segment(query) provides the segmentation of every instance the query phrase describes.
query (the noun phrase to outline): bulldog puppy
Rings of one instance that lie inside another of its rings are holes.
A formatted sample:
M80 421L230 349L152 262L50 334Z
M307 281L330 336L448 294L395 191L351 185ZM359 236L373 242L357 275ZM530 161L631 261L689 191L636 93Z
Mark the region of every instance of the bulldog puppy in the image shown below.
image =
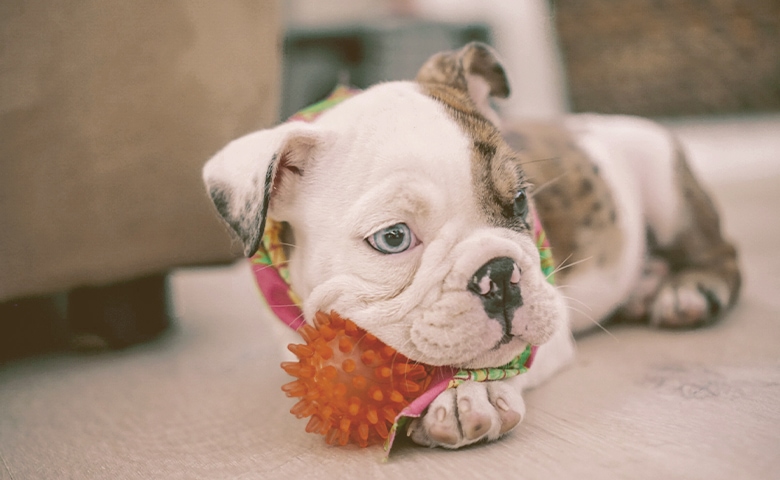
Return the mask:
M705 324L734 302L741 282L734 248L722 238L716 210L689 170L680 147L668 132L652 122L638 118L576 115L551 124L518 124L502 126L489 97L507 97L510 89L503 69L490 47L473 42L459 51L439 53L424 64L415 81L382 83L332 108L312 123L290 122L234 140L204 166L204 180L217 209L244 244L247 256L254 254L261 240L266 216L285 223L290 244L289 265L293 290L302 298L305 317L310 321L317 310L338 312L411 359L428 364L469 368L503 366L529 344L542 345L530 372L506 381L482 383L469 382L441 394L409 429L410 437L419 444L452 448L499 437L519 424L525 411L521 390L539 383L571 360L574 350L571 335L615 315L672 328ZM532 230L533 212L538 212L560 265L555 288L543 276Z

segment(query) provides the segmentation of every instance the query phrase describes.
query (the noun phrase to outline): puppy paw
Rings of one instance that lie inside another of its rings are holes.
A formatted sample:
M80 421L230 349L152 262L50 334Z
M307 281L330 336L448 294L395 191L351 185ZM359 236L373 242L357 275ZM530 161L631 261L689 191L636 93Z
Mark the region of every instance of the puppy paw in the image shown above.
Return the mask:
M633 321L641 321L647 319L654 300L665 279L667 279L669 274L669 268L667 262L659 258L652 258L648 258L644 266L643 272L631 294L618 311L618 318L622 320Z
M727 285L717 276L703 272L683 272L667 279L661 287L653 303L650 313L650 324L655 326L662 327L680 328L700 326L710 322L729 304L729 290Z
M407 431L412 440L419 444L433 447L438 446L454 449L484 440L494 440L513 429L522 419L525 413L524 401L518 390L503 382L472 382L468 381L454 389L446 390L432 402L425 414L411 423Z

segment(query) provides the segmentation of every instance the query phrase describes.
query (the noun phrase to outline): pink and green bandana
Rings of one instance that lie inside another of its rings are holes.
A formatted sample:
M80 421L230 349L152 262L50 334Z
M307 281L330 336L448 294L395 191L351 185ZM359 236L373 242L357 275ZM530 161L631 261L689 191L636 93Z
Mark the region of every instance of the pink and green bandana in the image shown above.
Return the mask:
M282 223L267 218L265 226L264 235L258 251L250 260L257 285L272 312L282 321L296 331L306 323L302 311L302 301L290 288L290 276L286 255L281 238ZM396 418L385 445L385 451L389 454L397 430L405 425L410 419L421 416L426 407L440 394L447 389L456 387L466 381L495 381L513 377L526 372L531 366L538 346L528 345L524 351L507 364L494 368L472 369L438 368L430 387L421 395L400 412ZM302 110L291 117L290 121L312 121L325 111L343 101L361 92L344 86L338 86L328 98ZM554 264L550 246L536 212L532 209L534 236L541 260L541 269L550 283L554 283Z

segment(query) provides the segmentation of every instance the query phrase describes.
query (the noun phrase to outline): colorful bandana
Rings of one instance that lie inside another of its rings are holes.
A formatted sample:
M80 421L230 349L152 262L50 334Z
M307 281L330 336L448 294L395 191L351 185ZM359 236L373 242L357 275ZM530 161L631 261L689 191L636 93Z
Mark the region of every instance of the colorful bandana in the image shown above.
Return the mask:
M305 324L301 300L291 289L287 258L281 236L282 224L267 217L263 239L257 252L250 260L257 285L269 307L279 319L296 331ZM526 372L531 366L538 347L529 344L523 352L507 364L499 367L491 368L457 370L453 368L438 368L428 390L402 410L396 418L385 445L385 451L389 454L397 431L411 419L421 416L426 407L440 394L447 389L456 387L466 381L495 381L513 377ZM338 86L328 98L301 111L290 117L290 121L312 121L326 110L361 92L344 86ZM554 264L550 246L536 212L532 209L534 236L541 260L541 268L549 283L554 284Z

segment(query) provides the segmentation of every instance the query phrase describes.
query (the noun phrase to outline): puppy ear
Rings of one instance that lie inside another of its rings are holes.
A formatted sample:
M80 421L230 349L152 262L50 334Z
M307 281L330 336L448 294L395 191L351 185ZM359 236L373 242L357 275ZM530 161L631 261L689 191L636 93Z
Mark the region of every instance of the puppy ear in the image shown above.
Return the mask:
M506 98L510 95L509 83L504 69L496 53L491 47L479 42L471 42L458 51L448 51L439 53L433 56L422 66L417 75L416 80L421 83L444 84L468 93L479 111L487 118L496 123L498 117L490 105L489 97Z
M275 128L256 132L232 141L206 163L203 169L203 179L214 205L221 216L243 242L245 256L252 256L257 250L262 238L270 204L274 204L274 210L282 209L293 193L297 179L303 175L311 159L325 136L319 128L303 122L289 122Z

